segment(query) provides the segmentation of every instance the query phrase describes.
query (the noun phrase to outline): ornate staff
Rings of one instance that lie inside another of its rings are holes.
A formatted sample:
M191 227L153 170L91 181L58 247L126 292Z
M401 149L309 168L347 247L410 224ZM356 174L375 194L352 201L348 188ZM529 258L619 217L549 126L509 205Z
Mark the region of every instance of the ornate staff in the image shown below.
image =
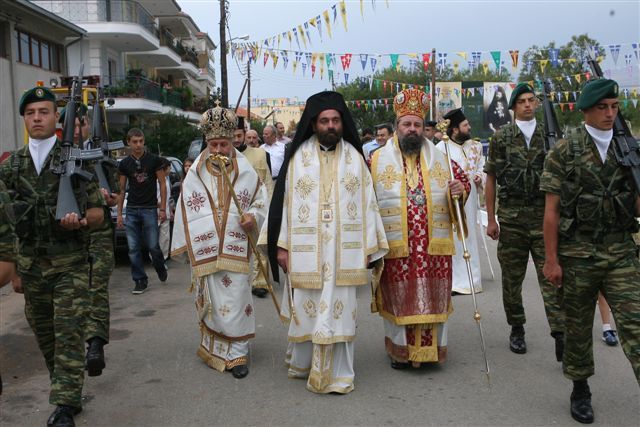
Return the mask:
M265 279L267 285L267 289L271 297L279 317L281 312L280 307L278 303L272 286L269 280L269 276L259 253L255 242L251 233L247 233L248 240L256 258L260 271ZM230 190L233 199L240 216L244 216L244 212L241 207L239 201L235 192L226 168L226 164L229 163L229 158L221 154L217 153L209 156L210 160L217 162L221 170L225 180ZM298 326L299 323L294 311L292 311L292 317Z
M455 211L456 219L453 221L454 229L457 225L459 233L457 233L463 247L463 257L465 261L474 307L474 319L477 323L480 336L481 346L485 364L487 379L490 386L490 370L486 350L483 330L481 322L481 316L478 310L476 298L476 294L470 260L470 255L466 244L465 229L465 225L460 202L460 195L451 195ZM451 181L455 179L451 162L451 158L449 148L449 138L446 132L449 126L449 120L443 120L436 127L443 133L443 141L445 148L450 177Z

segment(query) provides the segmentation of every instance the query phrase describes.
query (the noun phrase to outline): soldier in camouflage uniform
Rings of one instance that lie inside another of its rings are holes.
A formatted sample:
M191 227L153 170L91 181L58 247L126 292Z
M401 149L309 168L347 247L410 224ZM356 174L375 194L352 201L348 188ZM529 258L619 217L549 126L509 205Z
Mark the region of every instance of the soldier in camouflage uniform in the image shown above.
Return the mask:
M640 212L640 201L629 170L620 166L616 160L612 141L614 120L618 112L618 86L614 80L598 79L586 83L576 105L584 114L585 125L567 135L567 139L559 142L547 157L540 187L546 194L544 229L546 256L544 275L555 285L563 289L563 306L566 318L566 333L563 369L565 376L573 381L574 387L571 396L571 414L578 422L591 423L594 418L587 378L594 374L592 330L595 307L599 290L605 297L613 311L623 349L633 368L636 378L640 382L640 263L635 254L635 245L631 235L639 229L635 218Z
M489 157L483 170L488 174L485 192L488 218L487 235L498 242L498 257L502 271L503 304L508 323L512 328L510 336L510 350L521 355L527 351L524 336L524 325L526 321L522 298L522 284L525 276L530 253L533 259L552 336L555 340L556 360L562 361L564 324L559 291L543 276L544 248L542 225L544 210L544 193L539 190L539 178L542 173L545 155L543 125L535 120L535 111L538 105L533 88L526 83L521 83L513 90L508 107L514 110L516 121L500 128L495 134L490 144ZM499 227L495 218L496 181L499 185L498 197L499 201L498 213Z
M104 218L104 200L95 181L87 183L85 191L81 191L79 186L74 186L74 195L81 206L86 206L85 216L81 218L75 213L67 214L59 222L54 219L58 193L59 177L52 172L51 166L60 163L61 145L55 136L56 118L55 95L46 88L38 87L25 93L21 98L19 112L23 116L30 143L17 150L0 167L0 178L16 195L13 205L27 207L17 211L15 232L18 242L16 265L24 287L26 317L34 333L50 374L51 386L49 402L57 407L47 422L52 426L74 426L73 416L81 411L81 395L84 377L84 329L88 296L88 269L87 256L88 230L101 224Z

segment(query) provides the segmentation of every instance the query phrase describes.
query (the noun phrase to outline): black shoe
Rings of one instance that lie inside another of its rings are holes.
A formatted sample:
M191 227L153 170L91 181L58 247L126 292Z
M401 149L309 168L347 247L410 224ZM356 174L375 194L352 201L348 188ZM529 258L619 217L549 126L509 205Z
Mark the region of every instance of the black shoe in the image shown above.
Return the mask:
M401 370L408 369L410 366L410 364L405 362L399 362L392 359L391 362L391 367L394 369Z
M53 426L58 427L75 427L75 424L73 416L81 412L81 408L79 408L67 405L58 405L54 412L52 413L47 422L47 427Z
M527 350L525 341L524 336L524 328L521 326L512 326L512 330L510 336L510 350L515 353L520 354L525 354Z
M106 343L102 338L98 337L94 337L88 341L88 345L86 357L86 365L88 373L88 376L92 377L101 375L102 371L105 367L104 346Z
M608 330L603 332L603 340L607 345L611 346L615 346L618 344L618 340L616 335L616 331L612 330Z
M135 280L135 286L132 292L132 294L137 295L144 293L147 288L148 283L146 279Z
M564 333L560 332L552 332L552 336L554 337L555 341L555 351L556 359L558 362L562 362L563 358L564 350Z
M260 298L264 298L266 297L268 292L267 289L261 288L253 288L252 290L252 294Z
M574 388L571 394L570 401L571 416L575 420L581 423L588 424L593 423L594 417L593 409L591 403L591 395L587 380L581 380L579 381L574 381Z
M161 271L157 272L159 280L162 282L166 282L168 277L168 271L166 267L166 265Z
M245 363L245 365L238 365L232 368L231 370L232 374L235 378L240 379L246 377L249 372L248 367Z

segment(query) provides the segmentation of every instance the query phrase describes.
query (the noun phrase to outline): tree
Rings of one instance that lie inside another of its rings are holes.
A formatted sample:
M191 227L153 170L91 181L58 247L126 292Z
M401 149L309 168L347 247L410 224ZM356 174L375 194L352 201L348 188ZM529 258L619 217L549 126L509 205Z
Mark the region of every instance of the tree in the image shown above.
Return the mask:
M145 144L150 151L157 152L164 156L173 156L183 160L186 157L191 140L203 137L198 127L190 123L186 117L172 114L157 114L159 115L147 116L145 123Z

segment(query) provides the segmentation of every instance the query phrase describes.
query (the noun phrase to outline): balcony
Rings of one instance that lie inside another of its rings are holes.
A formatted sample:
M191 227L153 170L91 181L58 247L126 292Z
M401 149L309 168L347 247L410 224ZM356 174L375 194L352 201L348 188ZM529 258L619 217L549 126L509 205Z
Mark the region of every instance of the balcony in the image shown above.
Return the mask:
M202 99L194 97L190 88L186 87L171 88L167 86L162 86L156 82L133 72L126 76L118 78L112 76L111 81L115 83L105 87L105 96L116 99L112 108L114 112L144 113L167 113L173 110L182 110L191 119L195 121L199 120L200 114L205 109L201 108L206 104ZM109 77L102 77L103 82L109 81Z
M159 32L153 17L138 2L130 0L34 0L34 3L69 21L84 28L92 39L99 39L112 48L119 51L145 51L159 48Z

